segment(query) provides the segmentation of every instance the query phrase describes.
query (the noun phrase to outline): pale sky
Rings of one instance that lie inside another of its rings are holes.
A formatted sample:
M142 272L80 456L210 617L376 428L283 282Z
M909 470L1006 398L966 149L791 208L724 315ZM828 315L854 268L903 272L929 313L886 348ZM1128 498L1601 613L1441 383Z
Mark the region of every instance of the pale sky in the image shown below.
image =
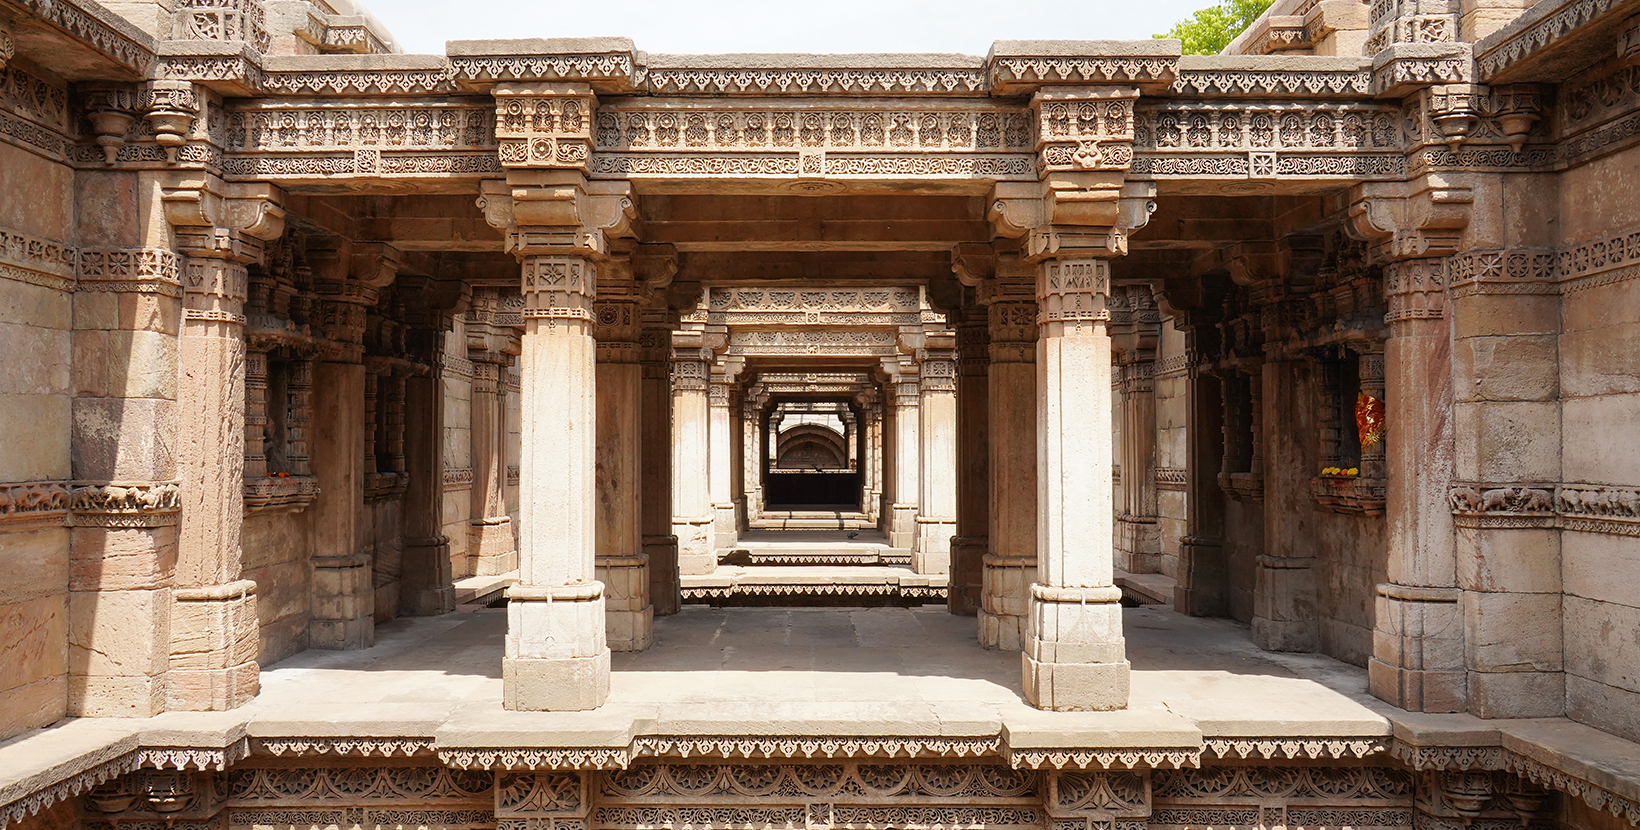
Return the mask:
M443 54L446 40L543 37L626 36L641 50L657 53L802 52L949 52L984 55L994 39L1140 39L1171 28L1173 23L1215 0L822 0L807 2L755 0L466 0L362 0L408 52Z

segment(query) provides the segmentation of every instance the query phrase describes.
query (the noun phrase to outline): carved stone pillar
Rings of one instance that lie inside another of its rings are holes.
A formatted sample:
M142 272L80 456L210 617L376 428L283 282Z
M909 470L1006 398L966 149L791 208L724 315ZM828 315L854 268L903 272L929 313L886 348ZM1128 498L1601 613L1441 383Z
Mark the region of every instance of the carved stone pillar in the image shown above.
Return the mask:
M472 309L466 315L467 356L473 363L473 377L470 401L470 465L473 473L469 499L467 553L473 575L496 575L510 572L519 567L515 536L506 501L507 440L504 378L516 348L511 345L514 329L497 323L499 297L495 289L475 290Z
M1148 286L1123 286L1119 313L1113 309L1113 336L1119 351L1119 386L1122 396L1119 459L1122 475L1116 521L1116 569L1134 573L1156 572L1161 549L1155 476L1157 424L1154 382L1156 349L1160 338L1159 316Z
M455 601L448 538L443 535L440 516L444 465L442 447L444 403L440 362L435 351L431 374L405 378L405 459L408 478L404 501L405 533L399 611L405 615L430 616L454 611Z
M1224 417L1220 378L1205 374L1193 366L1189 369L1186 397L1186 535L1181 541L1180 573L1175 594L1175 609L1181 613L1197 616L1228 616L1229 573L1224 546L1224 493L1218 482L1222 462L1224 439ZM1187 354L1209 351L1203 340L1217 341L1217 331L1198 325L1186 332Z
M741 492L742 526L747 526L762 514L764 506L764 497L762 473L762 456L764 431L761 426L767 400L766 395L751 391L742 401L741 430Z
M1119 589L1113 583L1113 496L1108 473L1112 463L1110 390L1111 344L1108 332L1109 262L1100 258L1048 260L1039 266L1037 368L1038 432L1038 578L1031 588L1029 636L1023 660L1026 699L1039 708L1058 710L1119 709L1127 707L1130 666L1125 656Z
M1005 274L988 287L989 371L989 428L990 503L989 548L983 562L982 605L979 615L979 641L984 648L1022 651L1027 643L1031 585L1037 581L1038 552L1037 333L1034 275Z
M709 350L704 349L701 332L685 331L672 334L672 414L673 430L672 453L673 533L678 539L679 573L691 575L708 574L716 569L714 522L710 492L703 484L710 476L710 415L708 402Z
M889 534L890 547L911 550L915 549L920 491L920 394L917 370L914 364L896 363L892 382L894 398L894 445L893 456L894 478L892 489L892 513Z
M264 242L278 237L283 229L283 210L277 205L278 193L264 186L229 186L209 181L204 186L165 190L163 197L183 255L183 321L180 341L178 399L181 416L176 453L181 489L182 510L170 627L170 658L166 681L166 709L217 710L237 707L254 697L260 683L256 657L259 641L254 582L242 579L244 365L243 305L248 289L247 263L260 260Z
M672 531L673 500L672 481L672 453L671 324L665 309L643 309L640 341L641 389L641 476L643 549L648 558L651 605L656 616L678 613L680 601L678 578L678 540Z
M735 435L733 414L739 364L729 361L723 361L711 367L708 392L709 418L708 450L709 454L709 488L710 506L713 519L713 551L733 545L738 535L738 524L735 513L734 494L734 449Z
M957 422L955 339L949 332L925 335L925 347L918 352L919 387L920 443L918 457L921 468L919 482L918 536L912 567L919 573L949 573L951 539L955 533L956 511L956 462Z
M596 445L595 344L592 335L592 305L595 289L594 265L587 257L527 253L521 256L525 327L521 363L523 430L520 488L520 582L508 589L508 626L503 663L503 704L508 709L569 710L596 708L608 697L609 655L603 585L595 579L597 477L595 473Z
M989 408L987 311L981 306L968 303L963 310L956 341L959 371L957 390L957 508L956 533L951 542L951 575L946 606L951 613L972 616L979 612L983 582L983 558L987 550L990 516Z
M595 306L597 417L596 573L605 590L607 643L612 651L640 651L648 647L653 633L647 556L642 549L642 368L640 364L640 311L628 260L615 257L601 265L599 277L600 299Z
M324 427L313 432L312 466L321 488L310 511L314 556L308 632L310 648L361 649L374 643L373 556L364 543L363 512L364 508L365 456L360 450L365 440L365 368L362 363L365 308L376 301L375 291L352 281L346 256L341 258L335 279L320 283L320 312L331 347L315 364L313 375L315 421Z
M1305 447L1285 436L1275 436L1278 440L1263 439L1265 425L1285 422L1281 416L1308 404L1310 398L1301 380L1302 361L1272 355L1263 363L1262 378L1250 379L1253 419L1253 462L1255 474L1262 468L1265 546L1258 556L1253 599L1252 638L1259 647L1273 651L1310 652L1319 648L1315 581L1312 516L1308 483L1310 475Z
M1370 189L1364 185L1351 209L1351 230L1369 241L1373 258L1384 262L1384 280L1389 310L1385 317L1390 333L1384 347L1387 492L1385 510L1388 540L1387 582L1377 586L1373 656L1368 664L1370 692L1409 711L1452 712L1466 709L1465 636L1454 542L1453 519L1447 502L1454 473L1451 333L1446 308L1446 254L1456 249L1474 197L1466 188L1429 186L1416 182L1394 188Z
M872 526L879 526L882 518L883 481L885 460L882 452L883 428L882 395L874 386L855 396L863 418L862 439L864 449L861 472L862 480L862 509L867 523Z

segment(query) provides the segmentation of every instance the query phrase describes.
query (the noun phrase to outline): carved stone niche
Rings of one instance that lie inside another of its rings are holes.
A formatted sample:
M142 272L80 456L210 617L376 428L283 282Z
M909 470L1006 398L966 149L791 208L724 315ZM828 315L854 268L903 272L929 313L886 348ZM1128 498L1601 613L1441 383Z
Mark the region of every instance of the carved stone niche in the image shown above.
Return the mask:
M1376 517L1384 514L1387 497L1387 479L1356 476L1323 474L1312 478L1309 483L1310 493L1319 505L1326 509L1343 514Z

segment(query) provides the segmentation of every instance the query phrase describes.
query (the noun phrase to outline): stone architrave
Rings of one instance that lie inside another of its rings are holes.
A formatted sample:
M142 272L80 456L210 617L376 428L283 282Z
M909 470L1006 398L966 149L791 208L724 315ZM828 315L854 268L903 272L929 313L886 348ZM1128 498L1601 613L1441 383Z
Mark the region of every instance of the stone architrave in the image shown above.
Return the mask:
M242 577L242 555L245 382L244 304L248 289L247 263L260 261L265 243L281 235L285 218L278 192L266 185L229 185L208 177L203 181L181 181L162 196L183 259L183 317L180 342L178 401L182 419L177 452L182 508L170 627L170 659L166 679L166 709L228 710L248 702L258 691L256 584Z
M680 575L710 574L717 567L714 522L710 493L702 484L710 475L710 416L708 398L710 349L704 348L702 333L696 331L681 331L672 334L672 450L673 534L678 538L678 564Z
M954 336L950 332L925 335L925 346L918 351L919 427L919 510L916 520L917 538L912 567L919 573L948 573L950 569L950 547L956 524L957 423L956 360Z
M1099 258L1047 260L1039 266L1037 291L1038 307L1037 378L1038 575L1030 590L1029 636L1023 656L1025 697L1036 707L1057 710L1104 710L1126 708L1130 673L1122 630L1121 590L1113 585L1113 495L1108 475L1112 460L1110 391L1111 345L1108 329L1109 261Z

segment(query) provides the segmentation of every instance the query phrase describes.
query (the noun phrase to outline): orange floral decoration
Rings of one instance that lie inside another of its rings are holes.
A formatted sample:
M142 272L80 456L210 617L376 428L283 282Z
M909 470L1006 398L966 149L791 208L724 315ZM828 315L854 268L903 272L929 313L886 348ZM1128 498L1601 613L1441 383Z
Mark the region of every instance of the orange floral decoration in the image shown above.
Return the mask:
M1355 409L1355 417L1362 453L1383 440L1386 429L1386 415L1383 401L1375 397L1362 393L1358 393Z

